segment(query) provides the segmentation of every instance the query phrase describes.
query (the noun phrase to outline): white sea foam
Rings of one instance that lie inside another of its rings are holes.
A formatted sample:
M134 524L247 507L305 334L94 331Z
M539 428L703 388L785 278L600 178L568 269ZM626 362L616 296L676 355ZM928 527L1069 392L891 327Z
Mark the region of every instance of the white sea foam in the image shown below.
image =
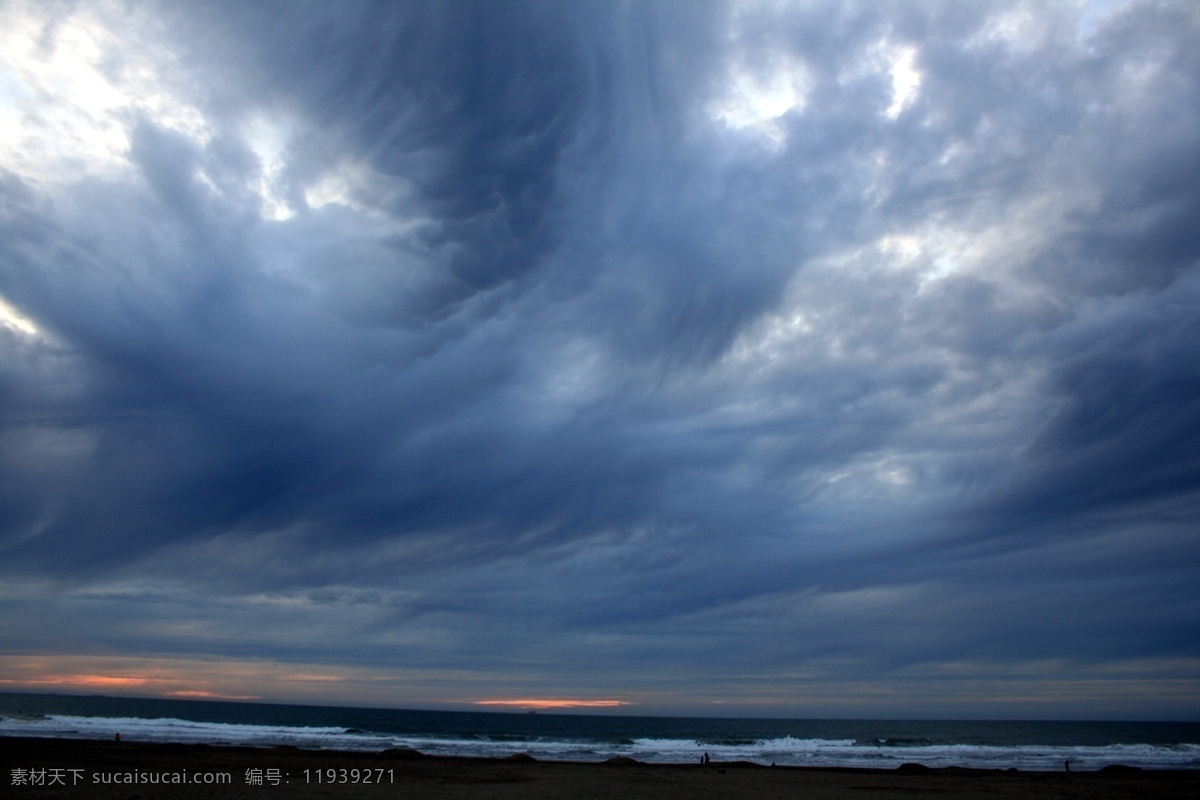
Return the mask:
M786 737L754 740L708 741L685 738L638 738L616 741L509 736L471 736L370 733L342 727L314 727L201 722L173 718L99 717L48 715L41 717L0 716L0 735L69 738L111 738L116 732L128 741L203 743L257 746L289 745L306 748L381 751L390 748L410 748L427 754L496 758L524 752L540 760L600 761L620 755L649 763L697 763L705 752L716 762L747 761L762 764L891 768L910 761L932 767L956 766L988 769L1061 770L1066 760L1077 771L1096 770L1113 763L1155 769L1200 769L1200 744L1153 745L1149 744L1119 744L1092 746L938 744Z
M356 734L342 727L301 727L202 722L171 718L95 717L49 715L40 718L28 719L0 717L0 735L66 738L111 738L116 734L129 741L197 743L258 746L289 745L304 747L351 749L384 749L392 737Z
M716 762L747 761L767 765L893 768L910 761L932 767L958 766L983 769L1062 770L1066 760L1078 771L1096 770L1113 763L1155 769L1200 767L1200 745L1113 745L1092 747L1076 746L1018 746L1002 747L958 744L897 746L861 743L851 740L794 739L789 737L734 744L713 743L693 740L639 738L627 743L545 741L541 740L471 741L408 737L396 744L433 754L449 754L499 758L520 751L539 759L591 761L623 756L650 763L697 763L705 752Z

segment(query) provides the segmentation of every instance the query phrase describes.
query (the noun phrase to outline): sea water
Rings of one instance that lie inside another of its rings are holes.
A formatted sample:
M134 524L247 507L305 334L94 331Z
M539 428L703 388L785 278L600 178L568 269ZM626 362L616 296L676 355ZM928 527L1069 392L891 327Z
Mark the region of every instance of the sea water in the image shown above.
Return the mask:
M713 761L736 761L795 766L894 768L903 763L919 763L927 766L1060 771L1068 761L1072 770L1090 771L1115 763L1151 769L1200 769L1200 723L836 720L812 720L700 718L395 710L59 695L0 694L0 736L109 739L119 732L122 740L377 751L404 747L432 755L503 757L522 752L540 760L599 761L621 756L651 763L697 763L706 752Z

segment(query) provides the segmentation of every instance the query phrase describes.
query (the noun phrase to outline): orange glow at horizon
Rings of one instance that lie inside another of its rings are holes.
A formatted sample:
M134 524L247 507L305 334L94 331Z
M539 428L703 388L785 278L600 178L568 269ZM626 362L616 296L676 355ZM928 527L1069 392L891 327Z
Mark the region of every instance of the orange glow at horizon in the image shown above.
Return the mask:
M325 665L211 658L183 658L158 656L70 654L0 655L0 691L59 691L71 693L96 693L199 700L260 701L266 699L298 702L344 700L349 704L361 703L362 698L355 695L354 689L366 683L389 679L389 675L363 670L329 668ZM331 690L342 696L328 696Z
M19 679L0 679L0 685L15 685L33 687L53 687L60 686L96 690L131 687L157 687L185 682L185 679L135 676L121 676L90 674L69 674ZM179 689L164 691L160 688L156 693L160 696L188 699L239 700L257 700L262 699L260 695L239 694L230 694L202 689Z
M107 688L129 686L139 686L160 681L151 678L98 675L67 675L50 677L21 679L2 679L0 683L7 684L42 685L55 686L59 685L74 686L89 688Z
M256 700L263 699L258 695L232 695L200 690L179 690L164 693L164 696L188 699L242 700Z
M473 705L492 706L505 706L543 709L584 707L588 708L601 707L614 707L631 705L630 701L609 699L601 700L542 699L491 699L474 701Z

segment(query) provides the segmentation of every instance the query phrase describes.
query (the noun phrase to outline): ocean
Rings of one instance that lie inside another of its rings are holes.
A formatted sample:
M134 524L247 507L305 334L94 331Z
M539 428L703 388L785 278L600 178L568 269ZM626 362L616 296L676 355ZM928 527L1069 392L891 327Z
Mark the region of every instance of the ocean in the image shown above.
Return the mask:
M1073 771L1092 771L1115 763L1149 769L1200 769L1200 723L1138 722L940 721L694 718L552 713L457 712L299 706L255 703L2 693L0 697L0 736L108 739L119 733L124 741L173 742L380 751L391 748L411 748L430 755L504 757L522 752L538 759L594 762L621 756L652 763L697 763L705 752L714 760L802 766L894 768L905 762L935 767L1061 771L1068 760Z

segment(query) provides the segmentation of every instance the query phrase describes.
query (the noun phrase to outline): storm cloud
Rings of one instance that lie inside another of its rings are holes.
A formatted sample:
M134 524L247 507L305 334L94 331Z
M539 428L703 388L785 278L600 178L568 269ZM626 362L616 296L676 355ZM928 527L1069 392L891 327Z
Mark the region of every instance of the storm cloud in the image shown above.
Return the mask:
M872 715L1195 717L1200 698L1200 20L1191 2L1087 3L77 3L0 5L0 553L0 677L18 688L72 684L75 673L153 676L135 690L450 708L500 696L620 697L640 712Z

